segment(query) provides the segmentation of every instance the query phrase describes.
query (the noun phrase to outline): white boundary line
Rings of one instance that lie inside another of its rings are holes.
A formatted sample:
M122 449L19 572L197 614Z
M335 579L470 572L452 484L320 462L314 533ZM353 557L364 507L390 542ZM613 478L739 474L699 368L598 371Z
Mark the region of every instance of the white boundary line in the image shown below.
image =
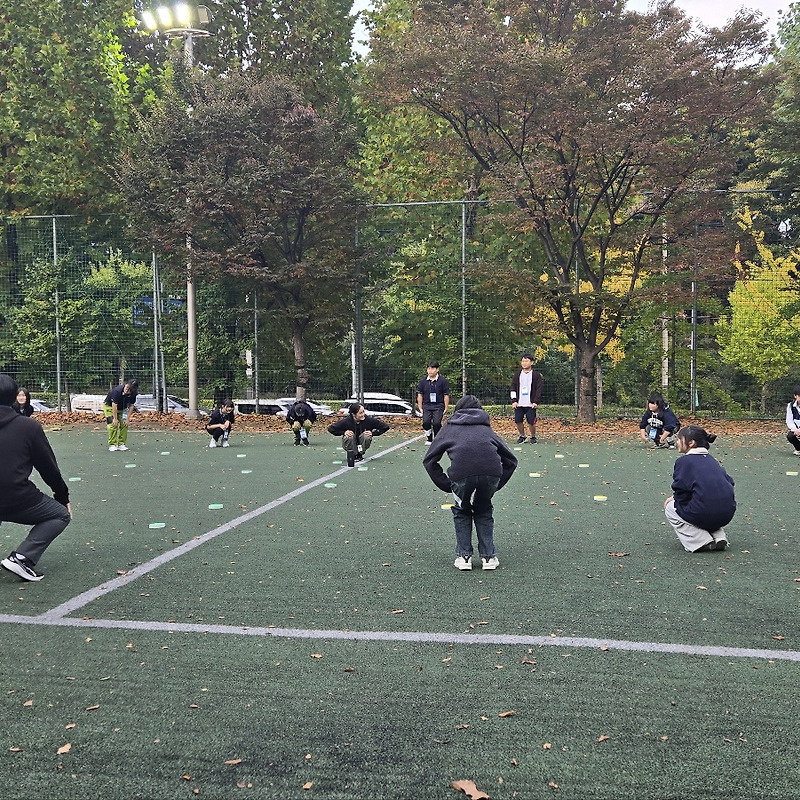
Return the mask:
M203 534L132 569L125 574L86 591L39 615L33 616L0 614L0 623L80 628L95 628L174 633L191 633L326 640L402 642L452 644L464 644L544 647L548 646L737 658L752 658L800 662L800 651L712 646L575 637L529 635L456 634L424 632L387 632L239 626L129 620L116 620L66 617L71 613L114 590L120 588L230 530L263 514L342 474L349 472L352 468L342 467ZM382 457L423 438L422 435L401 442L364 460L364 464Z

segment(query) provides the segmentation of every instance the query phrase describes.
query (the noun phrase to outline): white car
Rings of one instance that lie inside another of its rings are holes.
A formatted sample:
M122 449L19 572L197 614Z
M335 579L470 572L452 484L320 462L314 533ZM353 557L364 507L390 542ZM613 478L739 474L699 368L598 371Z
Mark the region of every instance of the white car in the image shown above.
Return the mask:
M363 403L367 415L379 417L384 416L417 416L411 404L394 394L378 392L365 392ZM340 416L348 413L350 404L360 402L355 398L350 398L339 412Z
M334 415L335 412L327 404L318 404L312 401L307 398L305 402L320 416L327 416ZM285 407L285 410L277 412L278 416L285 416L289 408L296 402L296 398L290 397L285 397L281 398L278 398L275 402Z
M104 402L106 395L77 394L72 396L70 402L72 411L79 412L100 413L103 409Z
M31 397L30 402L31 406L33 407L34 413L52 413L58 410L49 405L43 401Z
M156 401L154 395L150 394L138 394L134 406L137 412L154 412L161 409L156 409ZM189 406L176 396L170 395L166 395L168 412L173 413L187 414L189 411ZM208 416L207 411L199 410L200 416Z

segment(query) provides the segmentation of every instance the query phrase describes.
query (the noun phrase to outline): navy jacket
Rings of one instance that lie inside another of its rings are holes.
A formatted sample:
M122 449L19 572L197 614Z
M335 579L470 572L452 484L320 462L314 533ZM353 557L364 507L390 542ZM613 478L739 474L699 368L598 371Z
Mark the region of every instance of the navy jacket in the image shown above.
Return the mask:
M297 401L291 406L287 412L286 417L287 422L291 424L297 421L301 423L308 419L313 424L317 420L317 415L313 408L307 403L303 401Z
M672 488L676 513L684 520L704 530L715 531L731 521L736 511L736 503L734 495L734 481L705 448L694 448L674 463Z
M680 422L668 405L662 411L652 412L648 409L644 412L639 428L644 430L648 427L658 429L659 434L664 430L675 434L680 428Z
M449 421L434 438L423 460L423 465L436 486L447 492L451 491L451 482L471 476L492 476L500 478L499 489L507 483L517 466L517 460L508 446L492 429L487 412L478 408L463 408L455 412ZM451 463L446 475L439 462L446 452Z

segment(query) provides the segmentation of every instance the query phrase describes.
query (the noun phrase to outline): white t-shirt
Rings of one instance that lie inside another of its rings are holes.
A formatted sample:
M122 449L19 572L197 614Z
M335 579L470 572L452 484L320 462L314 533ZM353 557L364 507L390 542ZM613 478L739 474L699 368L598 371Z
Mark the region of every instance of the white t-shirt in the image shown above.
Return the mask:
M533 372L532 368L529 372L521 371L519 378L519 397L517 400L517 405L524 407L532 407L531 392L533 376Z

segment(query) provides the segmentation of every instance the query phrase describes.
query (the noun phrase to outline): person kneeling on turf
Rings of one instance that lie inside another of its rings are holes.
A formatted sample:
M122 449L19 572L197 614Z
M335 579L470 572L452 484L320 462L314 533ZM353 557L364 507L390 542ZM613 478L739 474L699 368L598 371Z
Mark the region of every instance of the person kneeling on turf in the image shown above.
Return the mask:
M328 426L328 433L342 436L342 445L347 455L347 462L349 467L354 466L355 462L363 459L363 455L370 446L374 436L379 436L389 430L389 426L380 419L367 415L362 404L354 403L349 405L348 412L338 421Z
M708 452L709 445L717 438L698 426L690 425L681 429L677 435L677 447L682 456L676 460L673 470L672 496L665 501L665 514L685 550L692 552L727 549L728 541L723 526L732 520L737 508L734 493L734 480Z
M219 408L212 411L205 429L212 437L207 447L212 448L217 447L221 439L222 447L229 447L229 437L235 420L233 403L227 399L221 403Z
M293 430L295 438L294 445L297 446L301 445L310 446L308 435L313 424L316 420L317 416L315 411L307 402L298 400L289 409L286 415L286 420Z
M423 461L423 465L436 486L443 490L452 492L454 504L452 508L456 539L456 558L453 566L461 570L471 570L473 521L476 529L483 570L495 570L499 564L493 538L494 526L492 496L507 483L517 466L517 459L506 444L492 429L488 415L476 397L466 394L458 402L449 422L434 439ZM446 453L450 461L450 466L446 474L438 462Z

